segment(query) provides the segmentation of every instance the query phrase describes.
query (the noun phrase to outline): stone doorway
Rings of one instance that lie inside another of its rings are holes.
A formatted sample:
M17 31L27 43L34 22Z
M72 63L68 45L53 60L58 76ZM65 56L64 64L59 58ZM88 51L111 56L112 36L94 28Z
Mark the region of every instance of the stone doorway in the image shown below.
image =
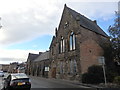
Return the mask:
M53 67L52 72L52 78L56 78L56 67Z

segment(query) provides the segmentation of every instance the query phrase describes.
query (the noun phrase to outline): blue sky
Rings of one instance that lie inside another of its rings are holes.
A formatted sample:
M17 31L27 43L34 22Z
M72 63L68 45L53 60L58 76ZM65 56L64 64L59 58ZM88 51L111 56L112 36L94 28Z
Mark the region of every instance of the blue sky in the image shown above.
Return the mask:
M36 50L43 50L41 51L49 50L49 47L52 40L52 36L48 35L43 35L45 36L41 36L32 40L21 43L16 44L12 45L6 47L6 49L16 49L27 50L31 49Z
M54 34L55 28L58 27L61 17L65 2L67 6L71 8L92 20L97 20L97 24L108 34L107 31L108 27L114 23L115 14L115 10L117 10L117 2L120 0L106 0L108 1L101 0L103 1L99 0L97 2L93 0L89 0L89 3L87 0L81 1L83 0L70 0L72 1L66 0L45 0L41 2L41 0L1 0L0 6L0 10L1 24L3 26L0 31L0 51L2 52L0 55L0 63L2 64L6 64L12 62L18 61L19 62L23 62L27 60L28 53L38 53L42 51L43 52L47 50L48 50Z
M40 50L44 51L49 50L49 47L51 43L52 39L53 36L51 35L44 35L39 37L32 39L34 40L27 41L20 43L7 46L6 49L18 49L27 50L31 49L36 50ZM109 35L108 31L107 31L109 26L114 24L114 15L113 18L110 19L106 21L98 20L97 19L97 24Z

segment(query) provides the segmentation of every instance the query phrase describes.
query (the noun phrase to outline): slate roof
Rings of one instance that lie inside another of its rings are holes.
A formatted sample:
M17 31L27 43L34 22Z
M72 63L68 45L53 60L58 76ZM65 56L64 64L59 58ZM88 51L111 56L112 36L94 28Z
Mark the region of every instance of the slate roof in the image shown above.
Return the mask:
M55 39L55 35L54 37L53 35L51 43L49 49L53 43Z
M35 54L29 53L28 58L27 60L31 60L32 61L36 59L39 55L40 54Z
M48 60L49 58L49 51L43 53L34 60L35 62L44 60Z
M108 36L97 24L93 21L92 21L86 17L75 11L65 5L65 6L71 14L77 21L79 21L79 24L83 27L88 29L92 31L102 35L106 37L108 37ZM79 19L79 20L78 20L78 19Z

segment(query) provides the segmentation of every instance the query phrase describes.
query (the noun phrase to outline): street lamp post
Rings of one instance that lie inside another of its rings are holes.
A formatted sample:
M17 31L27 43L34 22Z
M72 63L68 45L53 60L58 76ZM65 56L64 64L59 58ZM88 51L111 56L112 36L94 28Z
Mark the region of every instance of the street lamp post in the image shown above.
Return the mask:
M105 87L107 84L106 76L105 67L105 58L102 56L100 56L98 60L100 65L102 65L104 77Z

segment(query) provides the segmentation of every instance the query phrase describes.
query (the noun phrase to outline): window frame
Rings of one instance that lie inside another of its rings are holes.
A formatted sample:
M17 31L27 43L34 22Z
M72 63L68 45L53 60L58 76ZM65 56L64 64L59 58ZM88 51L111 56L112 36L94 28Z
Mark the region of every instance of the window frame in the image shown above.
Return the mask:
M76 74L77 72L77 63L76 59L70 59L70 74L73 75L71 74Z
M59 44L59 53L64 53L65 51L65 40L61 35L61 38Z
M76 36L73 31L72 33L71 31L69 39L69 50L71 51L76 49Z

